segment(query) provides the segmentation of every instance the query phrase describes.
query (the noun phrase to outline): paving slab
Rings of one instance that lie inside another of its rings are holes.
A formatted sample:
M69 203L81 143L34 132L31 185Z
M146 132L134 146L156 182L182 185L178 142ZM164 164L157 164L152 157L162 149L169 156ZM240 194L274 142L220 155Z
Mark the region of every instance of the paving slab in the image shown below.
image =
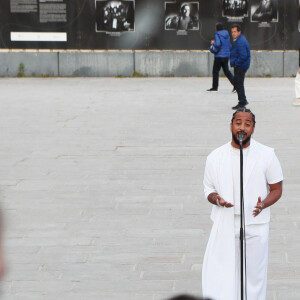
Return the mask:
M218 94L205 92L211 85L211 78L0 78L0 162L0 203L4 219L4 243L7 272L0 285L0 297L5 300L26 299L52 300L63 299L159 300L183 293L201 295L201 271L204 252L212 224L209 218L211 206L204 198L202 184L205 160L210 151L230 140L229 124L233 112L231 107L237 103L237 95L231 93L232 88L226 78L221 78ZM300 219L299 185L300 175L300 108L292 106L294 95L294 78L246 78L245 85L250 108L256 113L257 122L254 136L256 140L275 148L284 170L284 192L282 198L272 209L267 300L300 299L300 241L299 237Z

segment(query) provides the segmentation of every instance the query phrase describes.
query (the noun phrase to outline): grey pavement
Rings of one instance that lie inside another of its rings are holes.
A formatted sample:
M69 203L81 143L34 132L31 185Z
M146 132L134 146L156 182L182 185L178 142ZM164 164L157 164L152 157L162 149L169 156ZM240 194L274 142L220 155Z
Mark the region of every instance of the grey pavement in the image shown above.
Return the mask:
M23 78L0 78L0 113L0 198L4 221L4 242L7 272L1 283L1 300L95 299L126 300L160 300L182 293L201 295L201 272L203 257L211 226L209 217L211 206L204 198L202 184L205 159L210 151L230 140L229 124L233 112L231 107L237 103L237 95L232 93L227 79L221 78L219 93L210 94L204 91L211 86L211 78ZM300 177L300 108L291 106L294 99L294 78L246 78L246 90L250 106L257 118L255 139L274 148L282 164L285 178L283 198L272 208L269 260L268 300L300 300L300 241L299 237L300 217L299 185Z

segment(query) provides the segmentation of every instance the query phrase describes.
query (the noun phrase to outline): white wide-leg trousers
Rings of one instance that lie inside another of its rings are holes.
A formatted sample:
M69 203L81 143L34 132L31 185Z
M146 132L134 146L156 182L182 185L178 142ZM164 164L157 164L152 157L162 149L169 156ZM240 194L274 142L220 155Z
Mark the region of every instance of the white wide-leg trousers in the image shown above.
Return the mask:
M246 225L245 231L246 239L246 270L247 274L243 278L247 280L247 300L265 300L266 296L267 278L268 254L269 223L263 223L265 224ZM241 287L240 272L240 216L235 214L235 234L236 256L236 300L240 300L241 296L240 285Z

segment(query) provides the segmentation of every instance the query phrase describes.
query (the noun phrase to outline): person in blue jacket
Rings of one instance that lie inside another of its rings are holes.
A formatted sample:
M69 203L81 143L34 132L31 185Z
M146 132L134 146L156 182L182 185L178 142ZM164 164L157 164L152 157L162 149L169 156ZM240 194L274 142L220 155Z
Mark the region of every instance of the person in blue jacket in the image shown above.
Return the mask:
M229 33L224 28L223 24L217 22L216 27L216 31L214 36L214 40L211 41L210 52L214 54L214 58L213 71L212 70L213 77L212 88L208 89L209 92L213 92L218 90L219 80L219 73L222 66L225 75L233 86L233 76L228 67L228 62L230 55L230 50L231 46Z
M234 24L231 28L231 34L234 42L231 49L230 58L230 64L234 69L234 88L236 89L238 96L238 104L231 109L236 109L244 107L248 104L245 93L244 84L245 75L250 65L251 56L250 52L250 48L247 39L241 33L241 28L239 24Z

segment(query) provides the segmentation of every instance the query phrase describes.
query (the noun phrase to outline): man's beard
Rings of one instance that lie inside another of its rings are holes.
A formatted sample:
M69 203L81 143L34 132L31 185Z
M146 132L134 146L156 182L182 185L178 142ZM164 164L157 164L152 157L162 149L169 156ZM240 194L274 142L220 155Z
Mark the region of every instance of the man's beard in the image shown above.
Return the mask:
M232 133L232 137L234 142L235 142L236 145L240 146L240 143L237 137ZM242 144L243 146L249 142L251 138L251 135L249 136L244 140L243 140Z

